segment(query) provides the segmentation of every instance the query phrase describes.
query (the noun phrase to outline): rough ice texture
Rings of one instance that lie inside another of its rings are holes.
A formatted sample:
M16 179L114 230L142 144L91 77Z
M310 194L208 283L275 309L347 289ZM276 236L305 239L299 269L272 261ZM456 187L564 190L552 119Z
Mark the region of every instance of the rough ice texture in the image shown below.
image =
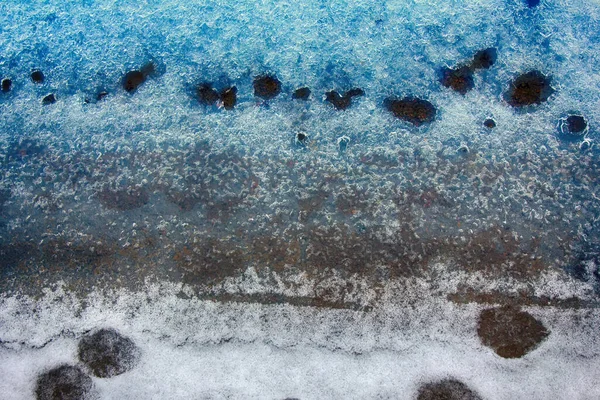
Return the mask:
M38 375L59 365L77 363L77 341L89 331L112 327L135 342L144 356L134 368L115 377L93 379L101 398L416 398L420 386L453 378L486 399L552 398L597 398L598 364L599 223L597 130L600 98L598 3L569 0L542 3L530 9L525 1L445 2L303 2L301 6L280 2L239 1L222 4L193 1L1 2L0 77L12 83L0 96L0 289L2 296L0 327L0 392L12 399L31 398ZM522 308L549 329L547 338L518 360L501 358L476 335L481 310L499 306ZM469 64L481 50L496 48L493 64L479 58L463 95L440 85L440 70ZM509 92L529 70L551 77L550 89L535 85L512 102ZM561 120L573 112L586 118L585 134L575 140L561 140ZM340 98L355 87L365 92L341 112L325 100L334 89ZM265 86L265 96L255 96L254 78L273 75L280 84ZM389 100L422 99L429 103L407 103L388 110ZM295 89L310 88L306 102L292 99ZM34 82L30 74L38 69L45 77ZM495 120L495 129L485 128L485 119ZM47 290L60 284L64 294Z

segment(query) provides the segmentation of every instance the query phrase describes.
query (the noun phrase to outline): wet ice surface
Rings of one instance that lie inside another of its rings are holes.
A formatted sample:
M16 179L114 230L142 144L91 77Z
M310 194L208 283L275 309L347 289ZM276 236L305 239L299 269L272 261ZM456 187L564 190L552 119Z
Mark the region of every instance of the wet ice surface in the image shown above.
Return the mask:
M598 312L599 274L597 117L600 94L598 87L598 6L595 2L542 2L529 8L527 2L491 1L468 3L441 1L433 5L407 2L292 5L248 2L218 6L196 2L44 4L3 2L0 114L0 288L3 297L0 312L0 397L32 398L40 375L63 365L76 365L92 378L91 398L416 398L429 390L464 390L458 381L482 399L546 398L591 399L599 397ZM98 378L81 361L77 350L82 340L100 329L110 329L132 340L141 353L132 368L112 377Z

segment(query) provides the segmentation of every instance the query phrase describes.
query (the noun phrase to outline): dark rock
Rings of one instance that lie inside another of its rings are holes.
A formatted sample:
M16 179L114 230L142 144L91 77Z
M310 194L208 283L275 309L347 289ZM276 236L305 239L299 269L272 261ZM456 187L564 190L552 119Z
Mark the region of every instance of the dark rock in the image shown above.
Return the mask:
M221 91L220 95L223 106L226 110L232 110L235 106L237 103L237 89L234 85L233 87L227 88Z
M219 93L209 84L205 83L200 85L197 89L197 97L200 103L209 106L215 105L219 98Z
M263 99L268 100L273 98L280 94L281 90L281 83L276 77L269 75L263 75L255 78L253 83L254 89L254 95Z
M587 127L587 121L583 116L579 115L569 115L566 120L566 125L568 132L573 133L581 133L585 131Z
M485 120L484 123L483 123L486 128L491 129L495 128L496 126L496 122L492 119L489 118Z
M417 400L481 400L481 397L477 393L470 389L462 382L452 379L446 379L441 381L424 384L419 388Z
M42 104L44 105L48 105L52 104L56 102L56 98L54 94L49 94L42 99Z
M513 82L511 82L509 90L505 93L504 97L507 102L514 107L523 107L541 103L545 101L554 93L554 89L550 85L551 79L547 77L537 70L534 70L518 76Z
M435 107L429 101L411 97L406 97L402 99L397 99L389 98L384 102L384 106L398 118L411 123L417 126L431 122L435 119L436 113Z
M292 97L293 99L306 100L310 97L311 91L308 87L303 87L298 89L293 93Z
M44 74L39 70L33 70L30 76L33 82L36 83L40 84L44 82L45 78Z
M336 91L331 91L326 93L326 101L332 104L336 110L344 110L350 107L352 103L352 98L358 96L363 96L364 94L363 90L359 88L354 88L341 95Z
M495 63L497 59L497 50L494 48L486 48L488 49L481 50L475 53L473 60L471 64L471 68L476 69L487 69L491 67Z
M11 79L7 78L3 78L1 84L1 91L4 93L6 93L10 91L12 87L12 83Z
M101 329L95 333L82 338L78 347L78 355L81 362L88 367L92 374L101 378L109 378L123 373L130 370L137 364L140 354L139 350L131 339L121 335L113 329Z
M441 69L441 76L440 81L443 86L450 88L464 95L474 87L473 73L471 69L467 66L463 66L455 69L445 68Z
M542 323L537 320L528 313L509 306L483 310L480 315L478 327L478 334L483 344L491 348L500 356L504 358L520 358L534 349L543 341L546 339L549 333Z
M306 146L308 143L308 137L305 133L299 132L297 133L296 134L294 140L294 144L299 147L306 147Z
M127 92L132 93L134 92L146 81L147 77L145 74L138 70L134 70L126 73L123 79L122 83L123 87Z
M64 365L48 371L40 375L37 380L37 384L35 392L37 400L79 400L90 399L93 386L92 379L79 368L74 366Z

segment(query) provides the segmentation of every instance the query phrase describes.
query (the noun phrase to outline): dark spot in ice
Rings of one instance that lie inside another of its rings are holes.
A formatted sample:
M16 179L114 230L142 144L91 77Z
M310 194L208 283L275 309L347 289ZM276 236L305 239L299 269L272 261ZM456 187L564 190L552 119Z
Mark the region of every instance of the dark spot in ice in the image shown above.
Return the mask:
M207 83L202 83L204 84L199 85L197 89L197 97L199 102L204 105L210 106L216 104L220 97L218 92L211 85Z
M79 368L75 366L63 365L48 371L40 375L37 380L36 391L35 391L37 400L81 400L90 398L93 385L92 379Z
M419 388L417 400L481 400L481 397L477 393L470 389L463 383L454 379L446 379L436 382L428 383L423 385Z
M579 115L569 115L566 120L567 124L567 128L570 133L580 133L584 132L587 127L587 122L585 118L583 116Z
M308 87L303 87L298 89L292 94L293 99L306 100L310 97L311 91Z
M148 203L149 199L149 195L145 188L138 187L128 187L121 189L116 189L104 188L96 193L96 196L103 206L107 208L122 211L136 209Z
M54 94L49 94L42 99L42 104L44 105L48 105L52 104L56 102L56 98Z
M463 66L454 69L448 68L443 68L441 71L441 76L440 81L443 86L450 88L464 95L474 87L473 73L471 69L467 66Z
M489 118L485 120L484 123L483 123L486 128L491 129L495 128L496 127L496 123L493 119L489 119Z
M131 93L137 90L139 86L140 86L145 82L147 78L145 74L138 70L134 70L126 73L123 79L122 83L123 87L127 92Z
M510 85L509 89L504 95L505 100L514 107L523 107L541 103L545 101L554 93L554 89L550 86L551 80L536 69L518 76Z
M306 147L306 146L308 143L308 137L305 133L299 132L297 133L296 134L294 140L294 144L299 147Z
M3 78L1 84L1 91L4 93L6 93L10 91L12 87L12 83L11 79L7 78Z
M332 104L336 110L345 110L351 106L353 97L362 96L365 94L363 90L359 88L355 88L348 91L341 95L336 91L331 91L326 93L326 101Z
M80 340L78 348L78 355L81 362L88 367L92 374L101 378L107 378L119 375L133 368L138 361L140 354L139 350L132 340L123 336L113 329L101 329L95 333L84 337Z
M436 113L435 107L428 101L411 97L407 97L400 99L388 98L384 103L385 107L398 118L411 123L417 126L419 126L425 123L430 123L435 119Z
M496 61L497 57L497 50L494 48L486 48L488 49L481 50L475 53L473 60L471 64L471 68L476 69L487 69L491 67Z
M30 76L33 82L36 83L40 84L44 82L45 78L44 74L39 70L33 70Z
M98 101L102 101L107 95L108 97L108 92L106 91L101 91L97 94L96 99Z
M520 358L534 349L543 341L546 339L549 333L542 323L526 312L522 311L510 306L483 310L480 315L478 327L478 334L483 344L491 348L500 356L504 358Z
M533 8L538 6L540 4L540 0L526 0L526 3L529 8Z
M222 91L221 91L220 95L223 106L226 110L232 110L235 106L237 103L237 89L234 85L233 87L227 88Z
M254 95L263 99L268 100L273 98L280 94L281 90L281 83L275 76L269 75L263 75L255 78L253 83L254 91Z

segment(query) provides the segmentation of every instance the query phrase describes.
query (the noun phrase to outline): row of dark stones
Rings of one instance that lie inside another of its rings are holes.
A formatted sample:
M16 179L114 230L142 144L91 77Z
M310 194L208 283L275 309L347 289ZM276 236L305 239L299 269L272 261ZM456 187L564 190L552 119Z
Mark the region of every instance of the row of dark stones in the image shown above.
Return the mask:
M550 78L535 69L520 75L513 80L504 95L505 102L516 108L527 107L545 102L554 92ZM497 61L497 49L488 48L476 52L471 60L453 68L443 67L439 72L439 80L442 85L464 95L474 88L474 73L480 70L489 69ZM415 97L408 96L403 98L389 97L384 101L384 106L396 117L417 126L432 122L436 115L436 108L429 101ZM206 106L214 106L218 104L228 111L237 106L237 86L228 86L217 89L209 82L201 82L196 89L195 96L200 103ZM255 77L253 83L254 95L266 101L276 98L282 91L282 83L276 76L267 74ZM132 94L151 77L157 75L156 66L151 62L141 68L127 72L122 80L122 88ZM325 101L329 103L337 110L347 110L352 104L353 98L366 95L362 88L353 88L344 92L333 90L325 93ZM587 123L583 117L569 114L566 127L566 133L579 134L586 131ZM309 87L302 87L295 90L292 95L292 99L308 101L312 93ZM35 84L44 83L45 77L41 70L33 70L30 77ZM2 92L10 92L13 82L8 78L4 78L1 85ZM56 103L55 94L49 94L42 99L42 103L46 105ZM95 101L101 101L109 94L106 90L97 92ZM496 126L495 120L487 119L483 125L490 129ZM89 103L93 100L85 99Z
M38 400L74 400L85 399L93 387L92 379L84 370L99 378L109 378L131 370L139 361L140 351L131 339L123 336L113 329L102 329L94 333L83 337L78 345L78 356L85 369L74 365L62 365L41 374L37 379L36 395ZM509 306L498 308L488 309L481 311L478 327L478 334L483 344L491 348L502 358L520 358L538 346L550 334L542 323L529 314ZM447 379L437 382L424 384L419 390L418 400L450 399L473 400L480 399L479 395L458 380Z

